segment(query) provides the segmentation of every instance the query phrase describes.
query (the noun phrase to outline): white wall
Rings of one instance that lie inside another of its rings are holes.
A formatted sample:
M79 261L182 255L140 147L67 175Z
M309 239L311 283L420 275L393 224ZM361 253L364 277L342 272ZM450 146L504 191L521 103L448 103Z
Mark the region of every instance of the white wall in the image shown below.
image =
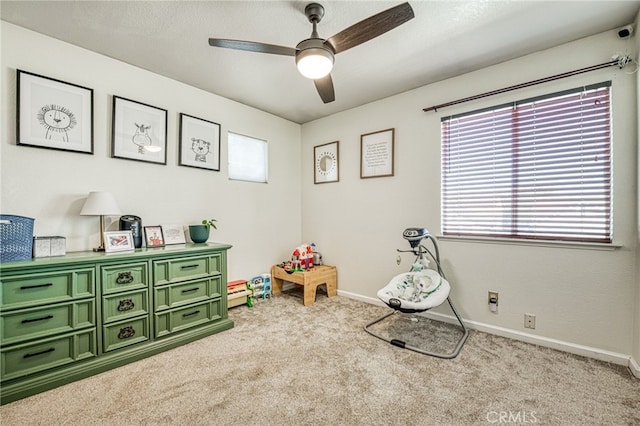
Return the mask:
M2 65L1 69L1 175L2 181L1 212L34 217L36 235L61 235L67 237L67 251L82 251L98 245L98 218L78 216L89 191L106 190L114 193L124 213L140 215L144 225L197 223L204 218L216 217L219 225L210 240L233 244L229 257L229 279L247 279L257 274L269 271L269 267L289 255L290 248L301 242L300 173L299 163L301 130L299 125L266 113L89 51L59 41L2 21L1 26ZM16 68L94 89L94 155L50 150L16 145ZM114 94L168 110L168 165L162 165L110 158L112 99ZM178 116L182 112L221 124L221 172L178 166ZM227 175L227 130L267 140L269 147L269 184L229 181ZM111 217L113 223L109 229L117 229L117 217Z
M524 312L537 315L537 327L530 334L539 340L557 340L570 345L594 348L620 361L631 354L634 329L636 248L637 197L635 176L637 165L636 121L637 117L636 78L614 67L432 112L423 112L422 108L500 88L609 61L612 55L627 47L611 31L414 90L303 125L302 199L303 239L316 242L327 263L337 265L340 292L373 301L377 292L393 275L409 269L412 259L405 255L400 266L396 265L396 248L407 249L408 245L400 234L408 226L424 226L437 235L440 231L440 120L443 116L612 79L613 93L614 235L621 248L614 251L538 246L443 241L439 242L445 270L453 285L452 299L465 319L490 327L495 331L505 329L516 334L524 333L523 320ZM360 180L360 134L395 127L395 176ZM336 140L340 142L340 182L313 185L313 146ZM487 307L487 290L499 291L500 297L499 314L492 314Z

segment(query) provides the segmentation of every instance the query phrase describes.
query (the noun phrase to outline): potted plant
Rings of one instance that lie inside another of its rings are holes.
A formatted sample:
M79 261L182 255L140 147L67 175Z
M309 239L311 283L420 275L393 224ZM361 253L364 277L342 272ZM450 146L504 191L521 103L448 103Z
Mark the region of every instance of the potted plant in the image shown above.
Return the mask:
M189 235L191 239L194 243L203 243L207 241L209 237L210 233L210 228L213 227L214 229L218 229L215 223L218 220L214 219L203 219L201 224L193 225L189 225Z

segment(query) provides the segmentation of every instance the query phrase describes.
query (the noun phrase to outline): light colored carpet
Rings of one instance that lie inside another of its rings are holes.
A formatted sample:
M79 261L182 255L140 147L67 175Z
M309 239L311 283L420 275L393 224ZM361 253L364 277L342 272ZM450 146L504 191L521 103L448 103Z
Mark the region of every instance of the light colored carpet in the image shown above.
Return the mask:
M362 326L387 312L387 308L367 304L339 296L331 298L319 294L315 305L304 307L296 295L286 294L257 304L252 310L243 305L229 311L235 328L144 360L3 406L0 410L1 425L474 425L510 423L532 423L550 425L640 425L640 382L625 368L479 332L472 332L460 355L454 360L442 360L395 347L366 333ZM393 333L404 328L401 323L389 327Z

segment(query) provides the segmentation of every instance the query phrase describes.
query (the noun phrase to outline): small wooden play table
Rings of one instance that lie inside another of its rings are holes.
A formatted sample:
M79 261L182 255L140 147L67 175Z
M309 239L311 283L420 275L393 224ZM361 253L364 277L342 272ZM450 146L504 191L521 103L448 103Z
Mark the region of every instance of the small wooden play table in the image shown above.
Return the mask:
M316 290L319 285L326 284L327 296L332 297L337 295L337 274L335 266L322 265L308 271L302 272L287 273L283 268L274 265L271 270L272 286L272 291L273 295L278 295L282 292L283 281L291 282L304 287L304 292L303 303L305 307L311 305L315 302Z

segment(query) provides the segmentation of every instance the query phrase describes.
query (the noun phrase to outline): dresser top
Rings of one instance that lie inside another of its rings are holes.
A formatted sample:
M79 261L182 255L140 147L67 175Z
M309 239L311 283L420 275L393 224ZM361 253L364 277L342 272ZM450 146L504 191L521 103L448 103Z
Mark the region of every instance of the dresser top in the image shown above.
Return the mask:
M209 253L213 251L225 251L231 248L231 245L224 243L202 243L200 244L183 244L169 245L162 247L146 248L136 249L132 251L108 253L102 252L85 251L81 252L70 252L63 256L36 258L11 262L0 263L0 272L25 268L31 268L46 267L60 265L87 263L138 260L171 256L181 256L196 255L204 253Z

